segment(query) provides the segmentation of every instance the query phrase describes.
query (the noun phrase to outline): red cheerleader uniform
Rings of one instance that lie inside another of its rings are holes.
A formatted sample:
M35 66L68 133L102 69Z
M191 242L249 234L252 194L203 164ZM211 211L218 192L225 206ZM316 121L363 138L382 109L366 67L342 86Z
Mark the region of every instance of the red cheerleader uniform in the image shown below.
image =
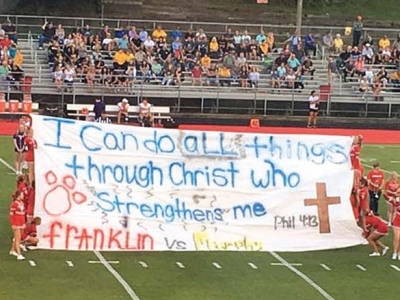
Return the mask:
M25 161L28 162L34 162L34 149L38 147L37 146L36 142L33 138L27 137L26 136L25 142L26 146Z
M25 227L26 219L25 205L23 201L19 200L15 200L11 203L10 208L10 222L12 227L14 228L18 228L22 229Z
M376 234L383 235L387 235L389 231L388 226L386 222L380 218L371 214L369 214L366 216L365 223L366 225L369 230L374 229Z
M394 219L392 223L392 226L395 227L400 228L400 201L397 201L396 198L392 198L390 201L391 204L393 204L395 211L395 215Z
M398 181L390 180L386 182L385 187L385 191L384 195L383 195L386 200L387 201L388 201L392 198L397 196L399 194L400 190L400 186Z

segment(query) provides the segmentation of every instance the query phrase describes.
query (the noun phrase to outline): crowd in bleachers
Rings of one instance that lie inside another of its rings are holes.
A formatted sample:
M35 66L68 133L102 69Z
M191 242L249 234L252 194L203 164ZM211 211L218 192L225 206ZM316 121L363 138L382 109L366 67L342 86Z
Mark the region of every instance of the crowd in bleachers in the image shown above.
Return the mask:
M16 27L12 22L8 20L5 25L0 25L0 58L1 62L0 67L0 84L2 88L7 87L5 88L19 89L19 84L23 81L24 77L24 72L22 68L23 58L22 54L18 48L18 38L17 34Z
M250 87L255 88L259 86L261 74L269 74L271 87L280 88L284 87L300 89L304 87L303 82L304 76L313 77L315 69L309 55L316 56L316 43L313 35L307 35L304 40L295 34L288 39L281 50L276 46L274 34L262 31L257 35L251 35L245 30L241 32L228 29L226 33L219 36L210 36L201 29L184 32L177 28L168 34L160 25L153 32L143 28L137 29L134 25L127 28L120 27L113 30L106 26L99 32L95 32L87 25L67 33L60 24L56 28L51 22L43 25L43 34L39 40L39 48L43 47L44 43L48 43L48 57L53 71L54 81L60 90L64 87L63 82L67 84L66 89L72 88L73 81L86 83L90 92L96 84L115 91L123 90L127 91L136 80L148 83L156 83L167 86L185 83L196 85L212 85ZM282 53L275 59L272 53Z

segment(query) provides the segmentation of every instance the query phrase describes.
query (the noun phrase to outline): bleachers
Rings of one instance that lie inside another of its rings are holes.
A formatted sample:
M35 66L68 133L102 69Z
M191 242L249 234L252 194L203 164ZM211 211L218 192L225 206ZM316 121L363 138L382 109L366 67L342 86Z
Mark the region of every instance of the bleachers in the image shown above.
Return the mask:
M67 112L68 116L72 117L76 117L77 120L81 118L86 117L87 113L82 112L86 109L90 110L91 106L83 104L67 104ZM151 112L153 116L154 120L161 124L162 120L170 119L170 107L155 106L151 106ZM109 118L116 118L118 114L118 107L115 105L106 105L105 110ZM139 106L129 106L128 111L129 117L133 119L137 119L139 115Z

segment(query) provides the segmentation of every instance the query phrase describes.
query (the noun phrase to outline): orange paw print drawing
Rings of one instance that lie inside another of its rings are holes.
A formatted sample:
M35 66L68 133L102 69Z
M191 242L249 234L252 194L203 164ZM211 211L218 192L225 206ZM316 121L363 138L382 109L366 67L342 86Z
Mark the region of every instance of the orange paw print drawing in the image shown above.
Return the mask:
M43 201L43 207L45 212L52 216L59 216L67 213L71 210L73 203L80 205L81 204L87 201L86 195L80 192L75 190L76 185L76 181L74 177L70 175L64 176L60 182L58 178L54 171L50 171L45 174L45 180L47 184L51 189L45 194Z

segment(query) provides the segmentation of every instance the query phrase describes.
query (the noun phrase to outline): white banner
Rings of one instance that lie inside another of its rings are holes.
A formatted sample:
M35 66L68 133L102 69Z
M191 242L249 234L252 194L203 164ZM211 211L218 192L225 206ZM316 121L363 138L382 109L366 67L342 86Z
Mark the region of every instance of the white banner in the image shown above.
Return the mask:
M35 153L36 181L36 214L44 220L39 228L40 247L44 249L122 251L148 250L163 251L211 251L220 250L243 251L300 251L339 248L363 243L360 230L356 225L349 200L353 178L349 158L352 139L348 137L307 135L274 135L173 130L92 123L44 116L33 116L33 125L38 146Z

